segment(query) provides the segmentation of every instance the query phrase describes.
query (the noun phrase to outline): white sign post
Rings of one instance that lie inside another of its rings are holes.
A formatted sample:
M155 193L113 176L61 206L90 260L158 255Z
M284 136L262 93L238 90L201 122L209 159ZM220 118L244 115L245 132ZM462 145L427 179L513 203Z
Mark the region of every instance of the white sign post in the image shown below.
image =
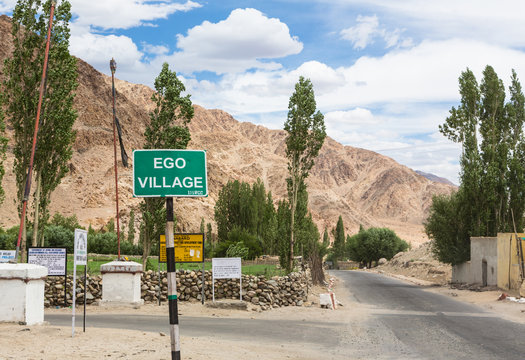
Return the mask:
M74 254L73 277L73 293L72 316L72 337L74 337L75 327L75 318L76 296L76 271L77 265L85 265L84 286L84 333L85 331L85 316L86 294L86 288L87 248L87 230L75 229L74 242Z
M229 279L240 278L240 301L242 301L242 270L241 257L235 258L212 258L212 292L213 302L215 302L214 279Z

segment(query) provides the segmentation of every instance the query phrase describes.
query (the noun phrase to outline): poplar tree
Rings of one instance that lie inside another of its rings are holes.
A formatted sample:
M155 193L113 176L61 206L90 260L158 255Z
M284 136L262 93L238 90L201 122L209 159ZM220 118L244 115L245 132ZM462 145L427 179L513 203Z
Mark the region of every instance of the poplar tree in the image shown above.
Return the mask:
M51 195L68 171L68 163L72 156L72 147L75 137L72 127L77 117L77 113L73 108L74 92L77 86L77 76L76 59L69 54L69 22L71 18L71 4L67 1L63 1L55 8L49 53L48 68L45 78L44 100L42 104L36 151L34 161L34 170L36 182L36 190L34 202L34 211L33 246L37 246L37 239L42 238L39 224L43 225L50 218L48 209ZM12 21L13 53L5 60L4 67L5 76L4 85L7 102L7 117L14 129L14 146L13 151L15 156L14 169L17 185L17 196L20 205L23 197L32 145L43 66L51 1L31 0L18 0L13 13Z
M191 138L188 125L194 115L194 110L189 95L181 96L185 89L184 85L177 77L176 72L169 70L169 65L164 63L161 71L155 80L154 85L155 91L151 98L155 105L155 109L149 113L150 121L145 130L145 149L185 149ZM140 207L142 215L141 230L143 250L142 261L145 269L147 258L153 245L165 231L166 219L165 198L143 198Z
M523 128L525 117L525 98L515 71L513 69L509 89L510 101L505 103L505 87L491 66L486 66L483 72L483 78L479 86L472 71L468 69L462 73L459 79L460 105L452 108L444 124L440 126L440 131L451 140L462 145L460 183L458 192L449 196L435 197L425 226L427 234L433 241L433 249L438 258L444 262L455 264L467 261L470 256L470 236L495 236L499 232L514 231L513 214L518 232L523 229L523 217L525 206L522 201L525 194L525 142L523 136Z
M333 248L334 258L337 260L342 259L344 255L345 251L345 237L343 220L341 214L338 219L334 233L334 241Z
M284 129L288 134L286 138L286 155L288 159L288 169L290 176L287 180L288 195L291 213L288 263L286 267L288 271L293 271L293 264L295 240L295 213L297 208L299 189L306 179L323 144L326 134L324 118L320 111L316 111L316 104L313 86L310 80L301 76L289 101L287 119L284 125Z

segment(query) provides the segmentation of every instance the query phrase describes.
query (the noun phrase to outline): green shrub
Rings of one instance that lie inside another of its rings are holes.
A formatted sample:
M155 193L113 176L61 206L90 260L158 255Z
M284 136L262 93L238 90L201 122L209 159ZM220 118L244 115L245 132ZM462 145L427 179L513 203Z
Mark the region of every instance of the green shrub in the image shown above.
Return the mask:
M347 253L350 259L371 266L373 261L377 262L381 258L391 259L396 253L407 250L409 247L408 243L398 237L393 230L385 228L370 228L359 233L349 238L346 247Z
M248 255L249 251L249 249L245 246L244 245L242 241L236 243L232 243L228 248L226 252L226 256L229 257L241 257L242 259L246 259Z
M44 230L45 246L50 247L65 247L68 253L72 253L74 250L74 231L71 230L61 225L47 225Z
M226 250L226 252L231 245L241 243L244 247L248 249L248 252L243 259L249 260L253 260L258 256L262 254L262 247L260 242L255 235L250 234L248 231L237 226L235 226L228 234L228 243L230 244Z

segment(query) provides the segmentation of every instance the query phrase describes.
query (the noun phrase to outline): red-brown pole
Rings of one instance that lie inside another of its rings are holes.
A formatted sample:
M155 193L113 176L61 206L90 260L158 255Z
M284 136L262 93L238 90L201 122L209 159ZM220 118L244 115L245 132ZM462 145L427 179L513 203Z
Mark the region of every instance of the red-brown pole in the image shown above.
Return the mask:
M32 149L24 193L20 223L19 231L15 256L15 262L18 262L18 258L25 218L28 198L30 194L32 173L34 161L39 124L41 109L43 98L49 53L51 32L55 7L57 2L53 1L51 3L49 22L47 37L44 60L42 76L39 93L39 98L33 138Z
M118 257L119 262L121 258L120 251L120 236L119 213L119 209L118 186L117 153L116 146L116 120L115 99L115 95L114 74L116 70L116 61L112 58L110 62L110 66L112 77L112 87L113 109L113 134L114 156L114 169L115 177L116 199L116 219L117 235Z

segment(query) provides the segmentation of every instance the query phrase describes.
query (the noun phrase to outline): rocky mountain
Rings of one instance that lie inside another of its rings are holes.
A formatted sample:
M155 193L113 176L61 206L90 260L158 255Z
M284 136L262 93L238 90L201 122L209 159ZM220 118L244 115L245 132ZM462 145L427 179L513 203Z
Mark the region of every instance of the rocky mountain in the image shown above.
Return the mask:
M422 227L434 194L449 193L454 190L454 186L432 181L389 158L371 151L342 145L331 138L327 138L308 180L309 207L320 230L333 227L341 214L348 232L355 233L361 224L366 227L381 226L392 228L403 238L413 243L420 243L427 240ZM221 186L234 179L253 182L260 177L276 201L286 196L287 161L285 155L285 132L238 121L224 111L205 109L195 104L195 116L190 125L192 139L189 149L207 149L209 197L198 199L178 198L174 202L178 231L198 231L201 219L213 223L214 206ZM79 58L78 63L79 85L75 102L78 118L74 127L77 133L69 172L52 196L51 213L59 212L65 215L76 214L82 224L101 228L115 213L115 188L113 166L111 78L97 71ZM132 149L141 149L143 142L143 132L153 105L150 99L153 90L145 86L116 80L117 113L123 129L123 136L129 155ZM14 176L10 169L13 163L12 144L10 144L7 160L7 171L3 184L7 196L0 208L0 226L11 226L17 223L16 201ZM132 197L132 169L123 167L119 161L119 194L122 222L125 227L131 209L137 207L140 200ZM5 41L0 42L0 78L4 58L10 51L10 18L0 15L0 35ZM12 135L8 125L8 137Z
M453 186L455 186L456 185L449 180L445 178L437 176L437 175L429 173L424 172L419 170L415 170L416 173L432 181L450 185Z

